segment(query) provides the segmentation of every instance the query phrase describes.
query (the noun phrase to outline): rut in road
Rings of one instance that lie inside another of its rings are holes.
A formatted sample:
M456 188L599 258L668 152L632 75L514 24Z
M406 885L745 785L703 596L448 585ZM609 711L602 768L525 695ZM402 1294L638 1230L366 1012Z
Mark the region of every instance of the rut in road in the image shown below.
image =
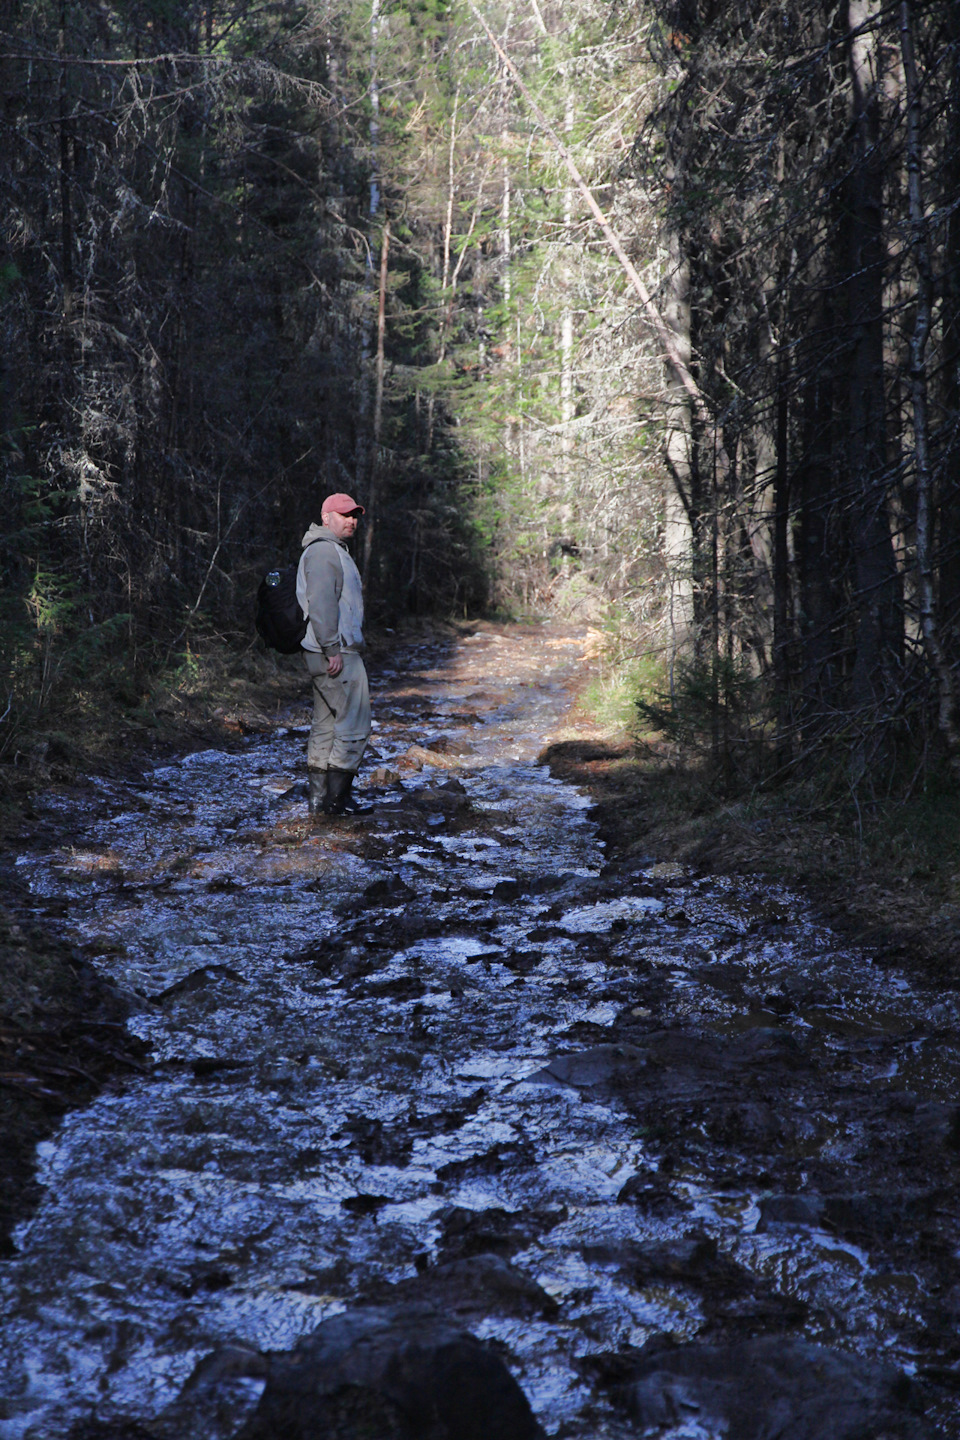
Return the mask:
M45 801L77 835L70 848L22 857L38 913L66 906L74 935L99 953L99 966L136 997L132 1028L151 1045L154 1065L71 1116L40 1153L44 1198L0 1272L5 1317L0 1438L131 1435L232 1438L260 1401L265 1367L241 1358L290 1349L327 1319L360 1306L430 1303L503 1356L550 1436L763 1436L756 1399L800 1418L802 1440L853 1435L837 1414L901 1435L958 1434L956 1317L960 1302L956 1240L957 998L930 996L838 942L794 895L758 879L700 876L644 858L608 865L585 796L554 778L536 757L562 720L589 638L572 628L484 626L454 644L407 647L375 676L375 767L403 774L367 818L309 824L302 783L306 724L297 716L229 752L207 749L87 799Z

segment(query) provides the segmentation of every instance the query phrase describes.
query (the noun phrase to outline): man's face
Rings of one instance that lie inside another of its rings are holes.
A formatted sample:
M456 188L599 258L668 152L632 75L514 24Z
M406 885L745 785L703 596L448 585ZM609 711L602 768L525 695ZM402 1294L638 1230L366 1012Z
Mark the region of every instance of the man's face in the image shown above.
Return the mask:
M349 539L356 533L359 517L356 511L346 515L335 511L324 511L321 518L324 527L330 529L337 539Z

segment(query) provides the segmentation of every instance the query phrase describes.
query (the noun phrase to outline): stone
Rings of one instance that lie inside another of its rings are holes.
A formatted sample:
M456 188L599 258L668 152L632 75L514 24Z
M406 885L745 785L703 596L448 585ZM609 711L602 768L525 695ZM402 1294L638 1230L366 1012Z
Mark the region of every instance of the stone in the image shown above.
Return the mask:
M235 1440L495 1440L542 1440L543 1435L523 1392L497 1353L426 1306L411 1305L360 1309L329 1319L290 1353L271 1356L267 1384L255 1413Z
M657 1218L666 1218L681 1214L691 1209L690 1202L671 1191L666 1181L654 1172L640 1172L629 1177L617 1194L617 1204L631 1203L643 1212Z
M441 734L430 738L425 741L425 747L429 752L444 755L461 755L471 753L474 747L467 741L461 738L447 734Z
M457 768L462 764L460 757L450 754L443 754L436 750L417 745L412 745L396 761L398 768L416 768L421 769L426 766L431 766L442 769Z
M415 899L416 893L399 875L395 874L378 879L366 886L363 892L364 899L370 901L385 901L396 904Z
M527 1077L528 1082L577 1088L589 1088L610 1083L621 1070L637 1070L644 1062L645 1056L638 1048L626 1045L599 1045L578 1053L556 1057L546 1066Z
M415 1276L390 1284L385 1283L370 1298L377 1303L413 1303L426 1304L468 1324L492 1314L522 1319L555 1317L558 1309L557 1302L530 1277L514 1267L499 1254L479 1253L447 1262L426 1266Z
M910 1382L896 1369L850 1354L807 1343L773 1336L721 1346L694 1343L641 1355L628 1382L618 1387L619 1398L638 1426L638 1434L657 1433L695 1417L699 1434L723 1434L726 1440L869 1440L919 1440L933 1435L914 1412Z
M377 787L390 787L403 786L400 772L387 766L379 766L370 772L366 778L368 786Z
M774 1228L781 1227L785 1229L804 1229L815 1228L822 1223L824 1203L821 1197L810 1194L786 1194L766 1197L760 1201L760 1218L756 1227L758 1233L764 1233Z

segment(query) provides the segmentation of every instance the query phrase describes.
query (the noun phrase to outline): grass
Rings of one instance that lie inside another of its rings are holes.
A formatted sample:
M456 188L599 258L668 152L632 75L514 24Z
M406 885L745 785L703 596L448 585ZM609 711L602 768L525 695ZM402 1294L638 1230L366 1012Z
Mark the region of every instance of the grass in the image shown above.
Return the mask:
M600 659L597 676L588 683L581 695L581 706L595 723L608 730L639 740L646 733L638 709L638 701L652 701L666 685L666 666L659 656L648 655L619 660Z

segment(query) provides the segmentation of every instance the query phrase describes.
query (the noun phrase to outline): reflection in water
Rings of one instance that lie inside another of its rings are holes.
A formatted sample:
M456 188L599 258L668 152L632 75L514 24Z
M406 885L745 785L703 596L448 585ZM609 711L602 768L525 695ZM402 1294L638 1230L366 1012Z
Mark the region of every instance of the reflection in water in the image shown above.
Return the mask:
M682 1083L712 1086L738 1036L785 1036L816 1066L842 1064L874 1086L909 1085L931 1101L956 1093L955 1001L933 1000L836 943L789 893L748 879L696 879L677 867L607 871L585 799L535 762L566 704L565 684L583 650L575 633L481 632L449 657L423 646L379 679L377 765L401 765L411 743L422 747L369 821L308 829L300 786L305 726L281 727L232 754L209 749L153 771L137 789L114 788L110 818L91 821L77 848L25 861L36 902L69 899L76 936L100 949L104 970L138 998L131 1025L152 1047L156 1067L70 1116L40 1156L44 1201L17 1235L18 1255L0 1269L6 1323L0 1436L54 1439L80 1414L164 1416L178 1435L230 1436L257 1398L262 1382L243 1376L210 1408L177 1399L199 1360L228 1341L281 1350L379 1285L411 1280L443 1260L491 1249L557 1303L539 1318L490 1307L469 1322L478 1336L499 1339L548 1433L632 1435L591 1384L585 1360L667 1333L684 1340L719 1321L702 1265L724 1266L724 1325L755 1281L768 1305L805 1302L775 1322L909 1363L924 1299L924 1279L873 1260L835 1208L776 1209L776 1181L749 1157L770 1143L761 1106L719 1122L690 1102L683 1158L662 1164L673 1138L643 1111L643 1086L616 1090L607 1042L629 1029L630 1053L669 1110ZM804 1191L806 1170L862 1150L864 1118L849 1107L822 1108L805 1062L792 1105L808 1117L775 1142L789 1155L795 1190ZM679 1061L635 1046L676 1027L715 1038ZM552 1056L591 1050L593 1070L545 1073ZM726 1174L705 1162L702 1141L725 1145ZM663 1249L695 1236L692 1261Z

